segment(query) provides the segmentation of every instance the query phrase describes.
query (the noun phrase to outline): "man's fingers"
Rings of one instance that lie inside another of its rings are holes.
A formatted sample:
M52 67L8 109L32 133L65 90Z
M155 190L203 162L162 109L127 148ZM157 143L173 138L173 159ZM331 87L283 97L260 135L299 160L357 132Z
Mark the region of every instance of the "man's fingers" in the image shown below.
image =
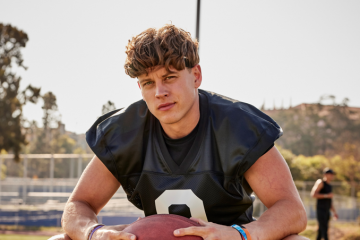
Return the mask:
M121 231L126 228L129 224L124 224L126 225L119 225L111 226L111 230ZM107 227L103 228L106 229L106 228Z
M125 232L119 231L121 232L115 232L116 235L115 238L111 238L111 239L124 240L136 240L136 236L133 234L132 234Z
M126 232L113 230L107 230L99 231L100 230L96 231L92 238L92 239L97 240L107 239L118 240L136 240L136 236L132 234Z
M183 228L175 230L174 233L175 236L184 236L188 235L201 236L201 237L205 235L206 233L206 228L202 227L189 227L187 228Z
M198 223L202 226L205 226L209 223L202 220L203 219L191 217L190 219Z

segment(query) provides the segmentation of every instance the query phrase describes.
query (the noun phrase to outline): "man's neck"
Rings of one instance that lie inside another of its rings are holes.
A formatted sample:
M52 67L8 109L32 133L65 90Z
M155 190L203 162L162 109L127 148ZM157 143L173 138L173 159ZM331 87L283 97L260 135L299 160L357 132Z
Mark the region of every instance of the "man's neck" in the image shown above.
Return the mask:
M200 119L199 97L198 97L191 109L189 111L184 118L183 118L179 121L175 123L169 124L160 123L165 133L169 138L173 139L177 139L182 138L186 136L192 132L197 125Z

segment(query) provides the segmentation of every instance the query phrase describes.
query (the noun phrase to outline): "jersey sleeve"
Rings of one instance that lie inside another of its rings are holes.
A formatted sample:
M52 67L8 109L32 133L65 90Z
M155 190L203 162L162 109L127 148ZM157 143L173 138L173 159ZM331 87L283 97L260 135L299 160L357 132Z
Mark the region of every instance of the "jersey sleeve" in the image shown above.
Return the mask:
M253 134L253 141L251 141L252 146L248 150L245 156L243 161L239 164L238 171L239 174L242 175L262 156L273 147L276 140L284 134L280 126L273 120L265 114L258 110L259 112L256 118L262 117L260 120L256 119L261 122L265 120L265 123L261 123L258 125L254 124L253 127L256 128L260 128L255 132Z
M212 127L215 134L220 156L226 163L223 162L223 166L226 166L225 172L229 175L242 175L268 150L273 146L275 141L283 134L281 127L270 117L252 105L228 98L211 92L211 109Z
M90 127L86 134L86 140L89 146L97 157L101 160L111 173L120 181L120 176L141 171L141 159L144 140L144 136L147 132L146 124L149 116L149 112L144 101L139 101L125 108L113 111L102 116Z

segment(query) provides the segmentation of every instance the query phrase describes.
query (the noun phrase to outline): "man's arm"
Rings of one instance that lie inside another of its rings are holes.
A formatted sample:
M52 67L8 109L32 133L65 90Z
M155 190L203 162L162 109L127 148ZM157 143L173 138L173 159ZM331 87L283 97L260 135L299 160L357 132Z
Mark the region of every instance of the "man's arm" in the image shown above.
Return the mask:
M289 168L282 156L277 149L274 147L257 160L251 168L244 175L247 181L264 205L268 208L257 221L245 225L254 240L261 239L282 239L290 235L299 233L305 229L307 221L306 212L292 178Z
M338 219L338 215L333 205L333 202L331 205L331 211L332 211L334 215L334 219L337 220Z
M297 235L306 228L307 218L305 210L293 181L288 167L284 159L275 147L274 147L257 160L249 170L244 175L249 184L260 199L268 209L257 221L244 225L249 230L252 240L258 240L271 239L278 240L282 239L291 240L307 239ZM219 239L223 240L232 239L241 239L239 233L234 229L230 227L212 223L206 223L198 219L194 218L192 219L200 223L203 227L191 227L178 230L174 232L175 236L194 235L200 236L206 240Z
M98 158L95 156L91 161L84 171L81 177L69 199L65 207L62 219L62 226L68 236L73 240L83 240L87 239L86 234L93 225L98 223L97 219L97 215L111 198L120 186L118 181ZM118 239L131 240L135 239L135 236L121 231L127 226L125 225L119 225L115 226L105 226L96 231L91 240L103 239L101 240L112 239Z
M319 193L323 187L324 184L323 183L321 179L318 179L315 183L312 189L311 194L312 197L318 199L332 198L333 196L333 194L331 193L325 194Z

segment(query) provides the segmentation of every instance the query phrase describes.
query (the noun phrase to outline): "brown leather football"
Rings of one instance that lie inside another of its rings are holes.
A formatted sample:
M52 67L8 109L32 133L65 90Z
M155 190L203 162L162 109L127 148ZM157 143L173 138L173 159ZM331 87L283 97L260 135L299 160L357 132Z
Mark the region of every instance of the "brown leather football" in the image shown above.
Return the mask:
M123 231L137 235L137 240L202 240L202 238L198 236L191 236L175 237L173 233L176 229L189 227L194 226L200 226L198 223L187 218L178 215L168 214L160 214L156 215L152 215L138 220L132 223L127 227Z

